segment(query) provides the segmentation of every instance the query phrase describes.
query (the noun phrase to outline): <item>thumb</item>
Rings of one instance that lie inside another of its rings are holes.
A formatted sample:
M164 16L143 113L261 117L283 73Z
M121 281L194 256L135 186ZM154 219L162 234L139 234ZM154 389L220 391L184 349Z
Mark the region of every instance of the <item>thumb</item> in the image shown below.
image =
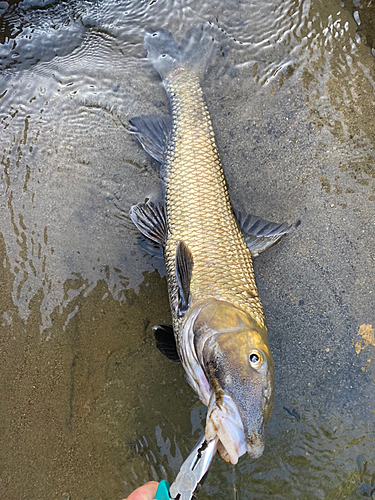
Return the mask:
M151 481L132 492L130 495L126 500L153 500L155 496L158 486L158 482L154 481Z

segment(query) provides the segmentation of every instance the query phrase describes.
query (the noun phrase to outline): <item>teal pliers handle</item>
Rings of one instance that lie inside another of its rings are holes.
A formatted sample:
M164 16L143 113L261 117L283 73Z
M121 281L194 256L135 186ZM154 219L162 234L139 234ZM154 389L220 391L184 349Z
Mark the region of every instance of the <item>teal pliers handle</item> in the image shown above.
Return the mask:
M170 487L168 482L164 480L163 480L159 482L158 488L155 496L155 500L170 500Z

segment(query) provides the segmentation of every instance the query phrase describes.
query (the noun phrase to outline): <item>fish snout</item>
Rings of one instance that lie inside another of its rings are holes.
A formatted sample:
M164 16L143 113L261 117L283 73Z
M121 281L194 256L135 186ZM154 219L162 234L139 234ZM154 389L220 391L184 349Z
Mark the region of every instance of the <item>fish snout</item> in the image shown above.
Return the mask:
M247 440L247 452L248 454L251 458L256 459L260 457L263 453L264 449L264 436L263 432L259 433L260 432L252 432L250 436L246 436Z

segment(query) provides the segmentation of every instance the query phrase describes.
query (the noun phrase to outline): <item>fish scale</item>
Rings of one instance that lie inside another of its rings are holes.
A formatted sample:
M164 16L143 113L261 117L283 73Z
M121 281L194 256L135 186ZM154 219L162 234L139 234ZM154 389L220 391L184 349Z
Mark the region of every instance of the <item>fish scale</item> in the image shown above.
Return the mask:
M169 289L172 311L176 311L178 300L178 292L175 274L175 255L177 244L182 239L193 255L194 266L190 283L191 303L210 297L227 301L248 312L261 327L265 325L264 313L258 294L254 274L251 254L238 227L230 203L227 186L215 142L210 116L202 94L198 74L191 69L181 67L174 71L164 82L165 87L171 103L172 131L165 157L166 205L168 224L168 232L165 253ZM179 331L181 319L174 313L175 332Z

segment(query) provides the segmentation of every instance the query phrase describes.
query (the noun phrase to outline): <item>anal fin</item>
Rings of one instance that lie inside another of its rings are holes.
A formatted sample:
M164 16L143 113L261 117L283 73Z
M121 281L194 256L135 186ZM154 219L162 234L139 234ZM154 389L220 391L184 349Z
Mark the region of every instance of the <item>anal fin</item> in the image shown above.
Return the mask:
M130 126L130 130L134 133L144 149L149 154L160 163L163 163L164 159L164 153L169 138L171 127L171 120L168 116L150 115L143 115L129 119Z

